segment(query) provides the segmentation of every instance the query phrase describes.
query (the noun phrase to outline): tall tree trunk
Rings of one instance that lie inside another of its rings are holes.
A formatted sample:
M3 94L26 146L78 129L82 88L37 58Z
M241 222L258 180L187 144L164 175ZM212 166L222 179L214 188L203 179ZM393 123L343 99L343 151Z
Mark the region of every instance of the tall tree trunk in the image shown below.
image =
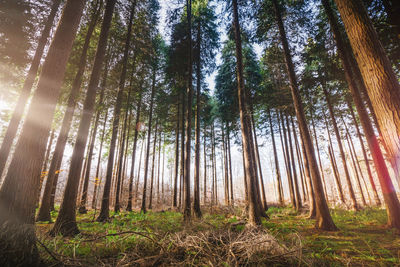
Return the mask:
M185 160L185 121L186 107L185 92L182 90L181 94L182 98L182 107L181 126L182 124L180 136L181 136L181 147L180 172L180 176L179 197L179 209L181 209L183 204L183 195L184 185L183 180L184 174L185 168L184 170Z
M231 148L230 143L230 133L228 123L227 126L227 133L228 151L228 158L229 164L230 182L230 195L231 199L230 202L233 208L234 204L233 187L233 183L232 166Z
M273 148L274 155L275 169L277 182L278 198L279 203L282 207L284 204L284 198L282 184L280 172L278 155L277 154L275 139L274 134L272 122L272 115L270 109L268 109L268 114L270 130Z
M304 141L312 179L316 201L316 227L325 230L335 230L337 229L330 215L327 203L323 190L321 179L316 160L313 145L308 128L300 95L297 84L297 81L289 47L282 19L279 5L277 0L273 0L273 3L281 39L282 44L284 51L286 64L290 82L290 86L295 109L301 136Z
M194 213L197 218L201 218L202 214L200 208L200 126L201 128L200 122L201 100L200 98L201 94L201 26L199 20L197 28L197 57L196 61L197 65L196 74L197 81L196 90L196 103L195 126L195 155L194 178L194 190L193 207Z
M145 213L147 212L146 208L147 182L148 171L149 159L150 147L151 133L153 114L153 109L155 92L156 78L156 70L154 66L153 68L152 81L151 94L148 123L147 142L145 159L144 176L143 190L141 208L141 212Z
M263 211L267 211L268 210L268 206L267 204L265 191L264 184L262 169L259 152L258 145L257 137L255 127L256 127L254 121L254 116L252 113L251 117L253 134L254 136L254 140L255 154L257 166L258 168L261 187L262 204L263 210ZM264 212L260 213L263 214Z
M342 184L340 180L339 174L337 166L334 152L333 147L332 141L330 133L329 126L325 113L323 113L324 120L327 132L329 144L328 148L328 152L329 154L332 167L335 179L336 184L340 199L343 204L345 204L344 194L343 193Z
M142 141L139 159L139 161L137 175L136 183L135 188L135 206L136 206L138 198L139 186L140 174L142 158L143 151L145 140L145 135Z
M304 166L302 158L301 158L299 146L297 136L296 130L293 118L294 117L290 116L290 119L292 127L293 135L295 146L297 159L299 168L299 172L301 177L301 185L304 201L306 201L307 197L307 196L304 183L304 173L303 166Z
M293 207L297 209L296 205L297 205L295 193L294 189L292 171L292 166L291 168L292 162L289 153L289 149L287 133L285 126L285 120L283 116L282 112L280 112L280 120L282 124L282 132L284 139L285 148L284 149L287 167L288 181L290 196L291 202Z
M346 52L343 40L338 27L337 22L329 2L325 0L323 4L328 16L331 27L337 44L339 55L341 57L345 71L345 76L360 118L361 123L370 149L374 153L371 153L375 166L387 209L386 210L388 214L388 225L400 229L400 204L398 199L391 179L378 142L374 133L372 126L361 99L361 94L353 80L351 75L353 70L351 66L348 54ZM386 99L380 98L386 104ZM374 30L370 28L370 32Z
M188 64L187 91L187 108L186 112L185 137L185 159L184 178L184 209L183 213L185 222L189 222L191 217L191 210L190 187L190 172L191 150L191 141L192 119L192 102L193 98L192 79L192 31L191 27L192 9L192 0L186 0L187 10L188 32L188 59L189 57Z
M139 93L139 98L137 104L136 117L135 124L135 128L133 144L132 153L131 165L130 176L129 185L128 202L126 210L128 211L132 211L133 188L133 180L135 164L136 153L138 136L139 133L141 109L142 103L142 95L143 93L141 89Z
M367 170L368 176L372 189L374 196L374 198L376 205L381 206L381 201L377 192L376 186L374 181L373 178L371 169L365 147L364 142L362 138L361 132L359 128L359 125L355 116L353 108L351 104L348 99L347 103L357 132L357 136L359 140L363 155L365 163Z
M286 119L287 130L289 145L290 156L293 168L292 167L293 175L293 185L295 194L296 204L295 206L297 211L300 211L298 210L302 209L302 203L299 188L297 174L295 161L293 148L293 144L292 140L290 126L289 117L286 113L285 115Z
M6 176L0 190L0 204L1 210L0 225L0 247L8 249L0 251L0 265L9 266L33 266L39 264L39 257L36 245L36 239L34 227L34 215L40 180L41 170L52 120L60 91L67 63L80 21L85 2L84 0L68 0L65 5L64 10L46 57L36 90L33 97L19 138ZM15 262L7 261L11 259Z
M346 180L347 183L353 210L357 210L359 209L358 205L353 188L348 168L344 151L342 143L341 138L337 124L333 108L331 101L329 92L328 92L324 82L321 82L322 87L328 107L329 112L334 130L334 131L338 145L344 171Z
M99 39L94 63L84 103L82 115L78 130L77 138L74 146L67 183L64 193L64 197L61 205L59 214L51 232L54 233L60 232L64 235L74 235L80 232L79 231L76 222L76 214L75 216L77 192L79 180L79 175L81 171L83 158L91 120L93 115L93 109L95 102L96 92L98 87L98 83L107 45L108 34L110 27L116 0L109 0L106 5L105 12Z
M99 173L101 162L102 151L104 140L105 133L106 129L106 124L108 116L108 110L106 110L103 125L102 129L103 128L100 140L100 145L97 164L96 171L96 173L94 181L94 188L92 202L92 209L93 209L97 208L97 192L98 186L99 188L101 184L99 180Z
M241 39L237 0L233 0L232 4L233 12L233 19L235 36L236 52L236 67L238 87L239 107L242 137L242 142L244 154L244 162L247 181L248 189L249 208L248 213L249 218L248 223L250 225L258 225L261 223L259 211L259 207L257 207L257 190L255 187L257 177L256 172L256 163L252 155L254 146L252 143L251 120L247 102L247 95L244 88L243 71L243 67L242 44Z
M43 53L45 47L58 10L61 2L61 0L53 0L52 3L51 9L44 27L39 38L38 43L30 68L28 72L22 89L16 105L4 136L2 144L0 148L0 183L6 164L7 160L10 154L10 151L20 123L26 105L33 85L37 75L38 70Z
M159 139L158 152L157 169L157 203L159 206L160 202L160 177L161 157L161 135L162 129L160 129L159 132Z
M87 60L87 55L91 38L101 12L99 8L93 16L89 25L84 44L83 45L77 72L74 79L67 104L66 112L63 118L61 129L57 139L55 148L49 170L40 208L37 217L37 221L51 221L50 211L54 209L54 201L56 188L61 165L64 152L72 122L74 112L77 98L79 93Z
M307 186L309 194L309 218L315 218L316 216L316 207L315 196L311 177L309 163L306 151L304 142L302 138L300 138L302 147L302 151L305 163L304 168L305 166L305 173ZM327 196L327 191L326 194Z
M39 192L38 197L36 203L37 203L37 205L40 200L40 196L42 189L43 182L45 177L48 173L47 168L53 142L55 130L52 130L48 142L46 150L45 159L44 157L43 165L41 169L41 174L39 188Z
M178 188L178 184L179 164L179 143L180 145L179 139L180 119L180 104L178 100L177 109L177 119L176 126L175 149L175 165L174 180L173 199L172 205L175 209L177 206Z
M107 166L105 187L103 195L101 208L99 216L96 220L100 222L106 221L109 216L110 189L106 185L111 182L116 142L118 133L118 129L122 104L123 100L123 94L125 87L125 83L126 77L129 52L131 45L131 37L133 19L135 14L136 0L132 4L130 14L124 51L124 54L122 62L122 69L120 77L118 90L117 94L117 98L115 103L113 119L111 140L110 141L109 154ZM119 188L121 177L122 160L121 157L118 164L117 181L117 197L119 197ZM125 139L125 132L123 132L122 141L122 147L121 145L120 154L123 150ZM115 210L119 210L119 202L117 202L115 206Z
M204 124L203 136L204 140L203 149L204 153L204 157L203 159L204 165L203 190L203 204L206 205L207 201L207 164L206 147L207 147L206 140L206 124Z
M368 95L372 103L373 109L377 117L383 140L386 146L389 156L394 163L394 167L398 170L399 166L400 154L400 88L399 82L375 30L361 1L357 0L335 0L340 13L357 62L367 89ZM400 177L396 178L400 181Z
M221 123L222 142L222 153L223 159L224 165L223 163L224 179L224 197L225 205L228 206L229 206L229 179L228 168L229 168L228 164L226 148L226 143L225 132L223 128L223 126Z
M319 166L322 178L324 189L325 194L328 201L329 203L328 196L328 192L326 186L326 180L322 164L321 159L320 151L319 147L318 138L316 131L316 130L313 113L311 111L311 119L314 136L315 142L315 144L317 151Z
M150 186L149 203L148 208L151 209L152 209L153 197L154 179L155 167L156 147L157 142L158 126L158 117L156 120L155 127L153 144L152 161L151 175Z

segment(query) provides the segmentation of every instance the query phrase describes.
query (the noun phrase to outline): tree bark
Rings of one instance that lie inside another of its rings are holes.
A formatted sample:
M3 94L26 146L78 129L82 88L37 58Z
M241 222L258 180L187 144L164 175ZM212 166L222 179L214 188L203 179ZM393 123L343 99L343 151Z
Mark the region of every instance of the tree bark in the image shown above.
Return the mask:
M176 126L175 149L175 165L174 180L173 199L172 206L176 208L177 206L178 188L178 184L179 164L179 143L180 145L179 139L180 119L180 104L178 100L177 109L177 119Z
M55 17L60 6L61 0L53 0L52 3L51 9L44 27L41 33L35 53L32 62L16 105L4 136L2 144L0 148L0 183L5 168L8 157L9 157L11 148L15 137L29 97L31 90L36 78L42 56L52 27L54 22Z
M152 162L151 175L150 186L149 203L148 207L150 210L152 209L153 197L154 179L155 167L156 147L157 142L158 126L158 117L156 120L155 127L153 143Z
M242 44L241 40L240 29L237 0L233 0L232 4L233 12L233 19L235 36L236 52L236 70L237 74L236 76L238 84L239 109L242 135L242 142L244 154L244 162L247 181L249 206L248 215L248 224L253 226L261 224L259 209L257 206L257 189L255 188L256 180L257 179L255 162L252 156L254 146L252 143L251 120L247 102L247 95L244 88L243 71L243 67Z
M59 232L64 235L74 235L80 232L79 231L76 222L76 217L75 213L76 207L76 201L79 178L82 167L82 163L90 125L93 114L93 109L95 102L95 98L100 74L103 63L112 16L115 6L116 0L108 0L106 6L102 26L94 63L84 103L82 115L78 130L77 138L74 146L68 179L64 193L64 197L60 209L59 214L51 232L54 234Z
M399 169L400 151L400 86L398 80L394 71L375 30L361 1L357 0L335 0L340 13L357 62L366 86L367 92L378 120L378 124L389 156L394 163L396 169ZM400 181L400 176L396 178Z
M275 169L277 182L278 196L278 200L280 205L283 206L284 204L284 198L282 184L280 172L278 155L277 154L275 139L273 130L272 119L272 115L270 109L268 109L268 114L270 130L273 148L274 155Z
M282 44L284 51L287 70L289 75L290 85L294 105L302 139L304 140L307 157L309 161L311 177L312 177L313 184L316 202L316 228L327 230L337 230L337 229L330 215L328 206L324 194L320 175L315 157L314 149L308 128L300 95L297 84L297 81L289 47L283 23L279 6L277 0L273 0L274 9L279 30Z
M0 247L8 249L0 251L0 265L9 266L33 266L39 264L39 257L36 245L36 239L34 227L34 215L40 180L41 170L52 120L59 95L67 63L80 21L85 2L84 0L68 0L65 5L61 18L46 57L36 90L33 97L12 158L7 174L0 190L0 207L1 211L0 222ZM13 262L7 261L11 259L15 260Z

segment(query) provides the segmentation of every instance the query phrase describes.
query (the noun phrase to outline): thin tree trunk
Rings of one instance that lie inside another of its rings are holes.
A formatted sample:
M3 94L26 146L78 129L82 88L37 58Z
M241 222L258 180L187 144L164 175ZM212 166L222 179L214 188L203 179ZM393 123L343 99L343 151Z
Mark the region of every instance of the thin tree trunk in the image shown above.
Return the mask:
M178 100L177 109L177 119L176 126L175 149L175 165L174 180L173 199L172 206L176 208L177 206L178 188L178 184L179 164L179 143L180 145L179 139L180 119L180 105Z
M342 186L339 175L338 168L337 168L335 156L333 148L331 136L330 134L328 122L326 116L324 112L323 114L324 120L328 136L329 145L328 150L332 167L336 183L337 188L341 202L345 205L345 201Z
M329 112L334 130L334 131L338 145L343 167L348 188L353 210L358 210L359 208L352 185L350 176L343 147L341 139L335 116L329 93L326 88L324 82L321 82L322 87L328 107Z
M79 177L82 167L82 163L88 135L90 124L93 114L93 109L95 102L96 92L98 87L98 83L107 45L108 34L115 5L116 0L109 0L106 5L105 12L99 39L94 63L83 107L82 115L78 130L77 138L74 146L68 179L64 193L64 197L60 209L59 214L52 230L53 234L60 232L64 235L74 235L80 232L79 231L76 222L76 202Z
M155 68L153 69L152 80L151 95L149 111L148 125L146 153L145 160L144 178L143 191L142 197L141 212L146 213L146 203L147 183L148 169L149 159L150 147L151 133L153 114L153 110L155 91L156 76L156 72Z
M154 180L155 166L156 148L157 141L158 127L158 117L155 124L154 138L153 143L152 162L151 175L150 186L149 203L148 208L151 209L152 209L153 196Z
M99 151L97 164L96 173L94 181L94 188L92 202L92 209L98 208L97 207L97 188L100 187L101 183L99 180L99 173L101 162L102 151L104 140L105 133L106 129L106 124L108 116L108 110L106 110L106 111L103 124L103 131L102 131Z
M54 20L60 5L61 0L53 0L52 2L51 9L44 27L41 33L35 53L29 70L25 79L24 84L10 120L6 131L3 140L2 144L0 148L0 183L5 168L8 157L9 157L11 148L27 103L31 90L36 78L42 56L52 27L54 23Z
M295 143L296 154L299 168L300 169L299 171L301 178L301 185L304 201L306 201L307 197L307 196L304 183L304 173L303 166L304 166L302 158L301 158L299 146L294 121L292 116L290 116L290 118L292 126L293 136Z
M196 94L195 129L195 155L194 178L194 190L193 207L194 213L197 218L201 218L202 216L200 205L200 145L200 122L201 100L200 98L201 94L201 26L199 20L197 28L197 60L196 58L197 67L196 72L197 70L196 79L197 77Z
M159 131L159 140L158 151L157 172L157 203L159 206L160 202L160 177L161 157L161 128Z
M231 146L230 145L230 133L228 123L227 126L227 133L228 151L228 158L229 164L230 182L230 194L231 200L230 202L233 208L234 205L233 186L233 182L232 167Z
M138 167L136 183L135 190L135 206L136 206L138 198L139 186L140 174L142 158L143 151L145 140L145 136L142 141L139 159L139 163Z
M141 109L142 103L142 95L143 93L141 89L139 95L139 96L136 113L135 128L133 144L132 153L131 168L130 172L129 189L128 198L128 202L126 210L128 211L132 211L133 188L133 180L135 164L136 154L138 135L139 133Z
M313 113L311 113L311 119L314 136L316 149L317 149L318 160L321 174L323 183L324 189L325 194L328 201L329 203L328 197L328 193L326 185L326 181L324 172L321 160L320 150L319 148L318 137L316 131L315 123L314 120Z
M203 150L204 152L204 170L203 193L203 202L205 206L207 202L207 165L206 146L207 148L206 139L206 125L204 124L203 136L204 140Z
M282 44L284 51L287 69L289 76L291 92L297 119L299 124L300 133L304 141L312 179L316 201L316 228L327 230L337 230L337 229L330 215L327 203L323 190L321 178L315 156L313 144L309 132L299 91L298 89L296 76L286 35L282 19L279 5L277 0L273 0L274 9L279 30Z
M222 141L222 155L223 163L224 163L222 167L223 167L224 179L224 202L226 206L229 206L229 187L228 168L227 157L225 139L225 134L222 123L221 125Z
M276 146L273 128L272 123L272 115L270 109L268 109L268 113L270 130L273 148L274 156L275 168L277 183L278 198L279 204L283 206L284 204L284 200L282 184L281 179L279 164L279 160L277 154Z
M107 185L111 183L115 149L118 132L118 127L120 118L120 114L124 95L123 94L125 86L126 75L127 71L127 67L129 52L131 44L132 27L133 19L135 15L136 4L136 0L132 4L130 14L125 44L121 75L120 76L119 85L117 94L117 98L115 103L113 119L111 140L110 141L109 154L107 166L105 187L102 199L102 203L100 213L96 220L100 222L103 222L107 220L109 216L110 188ZM121 177L122 160L120 159L118 166L119 171L117 173L117 193L116 198L119 198L119 188ZM122 144L120 154L123 150L125 140L125 136L122 136ZM116 200L115 210L118 211L119 209L119 199ZM125 132L122 133L125 135Z

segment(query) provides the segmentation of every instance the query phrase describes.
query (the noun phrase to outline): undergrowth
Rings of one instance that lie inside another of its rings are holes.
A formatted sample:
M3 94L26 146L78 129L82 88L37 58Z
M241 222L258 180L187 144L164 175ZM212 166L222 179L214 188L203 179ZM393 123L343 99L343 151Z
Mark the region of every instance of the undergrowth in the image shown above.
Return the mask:
M202 220L193 219L191 225L185 225L181 213L175 211L149 212L145 214L136 212L112 214L110 221L106 223L94 222L95 216L93 211L77 216L78 223L81 233L73 238L65 238L61 236L51 237L46 233L52 228L51 222L37 224L38 246L42 258L46 265L93 266L174 266L179 265L192 266L290 266L400 266L400 236L393 230L385 228L386 212L380 209L367 209L357 212L334 209L331 213L335 223L340 230L336 232L315 231L313 220L307 219L307 214L298 214L290 208L269 207L267 220L263 219L261 228L247 228L241 216L242 212L238 209L221 209L205 210ZM57 216L57 212L52 212L53 220Z

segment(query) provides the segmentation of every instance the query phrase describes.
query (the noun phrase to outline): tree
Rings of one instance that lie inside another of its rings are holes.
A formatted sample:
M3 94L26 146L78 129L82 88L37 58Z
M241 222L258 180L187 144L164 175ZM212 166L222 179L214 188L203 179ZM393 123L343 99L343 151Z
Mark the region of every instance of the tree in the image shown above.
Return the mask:
M1 265L37 265L38 257L36 246L36 239L33 225L35 208L39 187L42 166L52 118L64 75L67 61L70 53L85 3L84 0L73 1L68 0L64 8L63 13L48 52L39 80L38 85L29 108L8 172L0 191L0 207L2 215L0 219L1 230L0 243L3 248L1 259L6 261Z
M400 133L400 86L389 60L379 40L376 32L361 1L357 0L335 0L342 19L354 54L363 79L365 83L366 89L376 115L386 149L392 162L393 168L397 170L400 162L400 141L399 137ZM396 177L399 181L400 177Z
M75 235L79 233L79 230L76 223L76 200L78 191L79 181L85 149L88 137L90 122L92 118L95 101L96 93L107 45L109 31L116 0L109 0L106 4L100 35L97 47L96 54L84 103L82 116L79 125L76 141L74 147L66 186L58 217L51 231L52 234L61 233L65 236Z
M50 13L47 18L47 20L41 34L34 56L22 89L15 108L6 131L2 144L0 148L0 180L6 164L7 159L9 155L13 141L16 135L30 92L34 82L37 75L38 70L43 53L45 47L58 10L61 2L61 0L53 0ZM20 42L17 42L12 45L15 45Z

